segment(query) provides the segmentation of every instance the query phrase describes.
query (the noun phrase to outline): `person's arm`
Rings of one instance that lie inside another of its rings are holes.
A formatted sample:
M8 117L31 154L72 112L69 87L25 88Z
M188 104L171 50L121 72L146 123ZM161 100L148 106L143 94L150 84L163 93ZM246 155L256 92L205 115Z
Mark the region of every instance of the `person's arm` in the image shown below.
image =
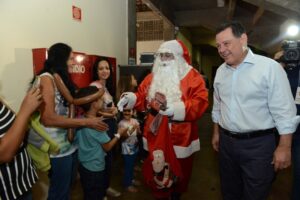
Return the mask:
M219 130L219 125L217 123L213 123L213 130L212 141L211 141L213 149L218 152L219 150L219 136L220 138L219 133L220 135Z
M107 152L111 150L119 140L119 138L117 137L112 138L109 142L102 144L101 144L103 149Z
M281 169L284 169L290 166L291 164L291 152L292 138L292 134L283 134L285 135L281 135L280 138L279 143L274 153L272 164L274 164L274 168L276 172L277 171Z
M297 111L296 108L289 83L285 72L281 66L277 62L273 61L268 74L268 106L280 136L279 144L276 149L274 153L272 162L275 170L283 169L289 167L291 164L291 153L292 133L294 133L300 121L300 117L296 115Z
M41 107L41 121L43 125L50 127L72 128L83 127L87 127L95 129L101 131L105 131L109 128L108 127L104 122L102 122L101 118L88 118L72 119L68 118L65 116L58 115L55 111L55 91L53 82L51 78L47 76L42 76L41 79L41 87L43 99L43 103Z
M212 141L211 141L213 149L218 152L219 150L219 134L220 134L219 130L220 112L220 99L218 91L218 88L214 85L213 101L212 116L213 126L213 130ZM215 79L216 81L217 79L217 74Z
M184 82L182 86L184 89L188 90L188 95L185 100L184 98L182 101L176 102L171 105L167 105L167 109L164 111L160 110L159 113L165 115L169 115L167 116L172 117L173 120L180 121L194 121L200 118L205 111L208 106L208 93L203 79L200 74L194 72L188 77L190 79L185 82Z
M40 90L35 88L32 88L27 94L23 100L22 104L18 113L15 120L12 125L5 134L1 139L0 137L0 163L7 163L11 161L14 157L20 146L26 134L26 130L28 129L28 122L30 118L30 116L36 109L40 104L41 102L41 97Z
M118 131L116 135L115 133L115 137L108 142L103 144L101 144L103 149L107 152L111 150L120 139L121 137L125 136L126 133L127 135L128 128L118 128Z
M148 90L152 80L153 74L148 74L139 86L137 91L136 93L130 92L126 92L122 94L117 105L118 109L122 112L126 105L126 108L133 109L133 108L141 112L146 110L145 103L147 93L148 95Z
M112 108L105 109L101 109L97 114L97 115L102 116L105 118L112 118L116 116L118 112L117 108L115 107L110 107Z

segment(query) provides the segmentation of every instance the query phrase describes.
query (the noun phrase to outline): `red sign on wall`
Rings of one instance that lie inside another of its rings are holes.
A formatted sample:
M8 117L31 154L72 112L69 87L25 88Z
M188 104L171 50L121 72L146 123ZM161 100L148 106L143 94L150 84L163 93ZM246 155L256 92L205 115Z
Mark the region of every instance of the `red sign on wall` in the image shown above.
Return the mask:
M73 19L78 20L76 21L81 21L82 17L82 13L80 8L75 6L72 6L72 13Z
M98 59L102 58L106 58L110 63L112 67L113 85L113 86L116 91L116 68L117 62L116 58L112 57L105 57L97 55L88 55L84 53L78 52L73 52L74 56L74 63L70 69L69 67L69 73L72 80L77 87L80 88L88 86L92 80L92 75L93 71L92 70L94 64ZM33 57L33 70L35 75L37 74L43 69L45 60L47 59L47 49L45 48L39 48L37 49L32 49Z

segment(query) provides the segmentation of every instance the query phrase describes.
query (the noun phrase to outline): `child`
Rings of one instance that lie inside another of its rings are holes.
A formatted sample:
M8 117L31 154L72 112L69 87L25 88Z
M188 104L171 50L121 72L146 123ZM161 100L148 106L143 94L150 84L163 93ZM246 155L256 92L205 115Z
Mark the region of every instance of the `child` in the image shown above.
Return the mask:
M79 153L78 155L80 164L79 165L79 170L81 183L83 188L84 196L84 200L102 200L105 195L104 180L105 159L106 152L110 150L117 142L123 135L127 134L127 129L123 128L119 128L117 133L114 138L110 139L106 132L100 132L90 128L82 128L77 131L76 136L76 141L79 146ZM89 118L95 118L99 109L101 109L103 103L102 96L94 100L81 106L84 111L84 117ZM94 86L89 86L81 89L76 93L75 97L78 98L84 97L88 95L94 94L98 92L98 88Z
M140 129L138 121L136 119L132 118L133 112L133 110L129 109L124 109L123 112L123 118L124 119L119 122L119 128L126 128L128 129L127 134L128 138L125 139L122 143L122 152L124 160L125 166L124 174L123 183L126 189L130 192L138 192L137 187L133 186L138 184L138 182L133 180L133 175L135 160L138 150L138 141L137 134L140 134Z

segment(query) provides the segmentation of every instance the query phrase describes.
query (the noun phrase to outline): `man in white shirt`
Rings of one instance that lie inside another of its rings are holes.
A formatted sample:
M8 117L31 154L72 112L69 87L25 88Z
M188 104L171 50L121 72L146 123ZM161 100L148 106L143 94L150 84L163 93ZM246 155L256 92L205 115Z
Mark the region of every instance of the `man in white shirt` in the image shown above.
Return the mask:
M296 109L286 74L280 65L273 60L253 53L247 46L247 37L245 29L239 22L231 21L223 24L217 29L216 42L219 54L226 61L218 68L214 83L214 102L212 114L214 125L212 144L214 149L219 152L221 184L222 192L224 200L262 200L267 198L274 176L275 171L289 167L291 163L291 144L292 134L296 129L299 122L299 118L296 114ZM280 137L278 147L276 143L275 130L278 130Z

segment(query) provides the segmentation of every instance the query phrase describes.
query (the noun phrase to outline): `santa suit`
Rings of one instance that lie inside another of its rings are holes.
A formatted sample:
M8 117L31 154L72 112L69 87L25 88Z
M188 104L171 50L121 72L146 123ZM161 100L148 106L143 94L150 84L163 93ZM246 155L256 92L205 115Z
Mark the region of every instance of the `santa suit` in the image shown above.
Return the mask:
M190 178L190 174L192 170L192 154L200 149L200 144L198 134L197 120L202 116L208 105L207 95L208 95L203 78L201 76L195 69L191 67L184 77L180 81L180 88L182 93L181 102L174 103L174 115L169 120L169 130L171 134L171 140L177 159L181 166L181 170L183 174L183 178L178 185L175 191L181 193L185 191ZM148 91L154 74L149 74L140 85L137 92L134 94L137 96L135 107L138 111L142 111L149 110L149 103L147 100ZM143 139L144 143L144 147L147 151L152 142L148 140L154 135L149 129L151 123L155 116L150 111L146 119L144 129L144 135Z

